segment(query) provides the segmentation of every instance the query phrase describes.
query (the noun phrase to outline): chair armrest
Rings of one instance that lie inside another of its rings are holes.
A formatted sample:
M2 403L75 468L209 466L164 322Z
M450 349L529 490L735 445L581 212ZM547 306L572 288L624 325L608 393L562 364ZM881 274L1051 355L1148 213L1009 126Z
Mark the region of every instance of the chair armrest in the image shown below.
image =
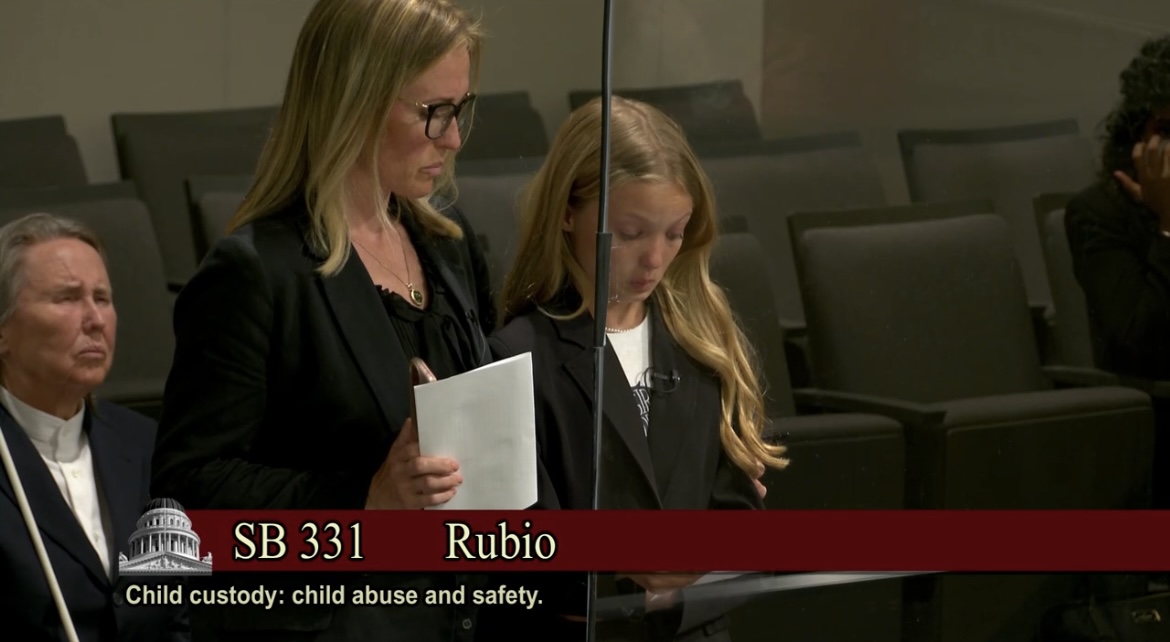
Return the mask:
M1051 308L1048 304L1033 302L1029 302L1029 309L1033 333L1041 358L1041 363L1060 363L1060 348L1056 334L1054 330L1053 313Z
M803 322L781 317L777 320L785 337L789 339L800 338L806 337L807 333L807 325Z
M1162 380L1154 380L1124 375L1119 375L1109 372L1092 368L1069 366L1043 366L1046 375L1055 382L1073 386L1120 386L1139 390L1153 397L1165 399L1170 399L1170 381Z
M1170 399L1170 381L1162 380L1154 380L1125 376L1119 376L1119 385L1139 390L1153 397L1161 399Z
M790 387L800 388L812 385L810 349L808 343L808 337L803 335L785 335L783 343L785 363L788 371Z
M1115 374L1093 368L1059 365L1048 365L1042 367L1044 374L1055 383L1076 387L1111 386L1120 385L1120 379Z
M1054 316L1054 311L1050 302L1034 301L1029 301L1028 305L1032 318L1036 321L1043 322L1046 326Z
M786 438L785 432L780 425L783 417L779 416L773 417L765 417L763 423L760 436L766 443L782 443Z
M941 423L946 415L946 410L928 405L884 397L814 388L801 388L793 391L797 405L811 407L830 412L848 412L873 414L887 417L907 426L937 425Z

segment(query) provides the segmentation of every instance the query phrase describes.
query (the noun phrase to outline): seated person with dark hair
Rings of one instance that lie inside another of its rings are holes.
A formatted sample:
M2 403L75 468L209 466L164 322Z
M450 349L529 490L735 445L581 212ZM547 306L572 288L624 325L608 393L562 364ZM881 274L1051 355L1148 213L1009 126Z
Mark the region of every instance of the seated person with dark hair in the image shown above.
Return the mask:
M1148 41L1121 74L1121 102L1105 122L1106 136L1102 157L1102 174L1097 183L1077 195L1066 207L1065 225L1076 277L1086 297L1095 365L1118 374L1157 380L1170 379L1170 36ZM1153 499L1156 508L1170 507L1170 410L1170 402L1154 398L1156 429Z
M1170 36L1148 42L1121 75L1121 104L1106 120L1101 180L1076 196L1066 208L1066 229L1077 279L1085 294L1090 320L1094 355L1098 367L1115 373L1154 379L1170 379Z

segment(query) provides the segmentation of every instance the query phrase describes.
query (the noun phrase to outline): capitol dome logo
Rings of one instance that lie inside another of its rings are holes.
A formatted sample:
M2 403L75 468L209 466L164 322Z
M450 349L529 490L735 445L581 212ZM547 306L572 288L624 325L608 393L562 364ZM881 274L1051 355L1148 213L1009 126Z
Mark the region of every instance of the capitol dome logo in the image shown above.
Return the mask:
M212 570L212 557L209 551L203 558L199 557L200 537L191 529L191 522L182 506L174 499L156 499L149 502L144 513L136 523L136 529L129 539L130 557L123 553L119 553L119 574L126 576L159 575L209 575Z

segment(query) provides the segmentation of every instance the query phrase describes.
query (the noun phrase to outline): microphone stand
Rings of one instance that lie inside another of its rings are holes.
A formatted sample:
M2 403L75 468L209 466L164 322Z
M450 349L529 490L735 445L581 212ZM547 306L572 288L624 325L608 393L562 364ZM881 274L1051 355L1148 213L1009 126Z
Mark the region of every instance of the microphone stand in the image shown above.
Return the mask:
M603 418L603 393L606 334L605 330L609 295L608 288L612 236L607 229L608 216L611 104L612 97L611 76L613 17L613 0L604 0L601 97L602 107L600 169L600 186L594 286L594 357L593 434L591 478L593 482L591 508L595 511L599 509ZM587 575L586 642L595 642L596 636L597 571L592 571Z

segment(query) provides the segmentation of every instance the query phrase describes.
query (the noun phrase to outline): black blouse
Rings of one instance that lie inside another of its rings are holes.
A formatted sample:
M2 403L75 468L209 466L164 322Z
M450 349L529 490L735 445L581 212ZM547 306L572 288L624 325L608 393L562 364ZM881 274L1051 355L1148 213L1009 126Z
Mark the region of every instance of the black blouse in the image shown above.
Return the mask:
M417 357L422 359L437 378L444 379L473 369L476 363L471 342L457 320L453 296L435 268L435 257L428 241L409 217L403 217L404 226L415 247L426 278L428 292L426 309L417 308L395 292L376 286L395 332L407 359Z

